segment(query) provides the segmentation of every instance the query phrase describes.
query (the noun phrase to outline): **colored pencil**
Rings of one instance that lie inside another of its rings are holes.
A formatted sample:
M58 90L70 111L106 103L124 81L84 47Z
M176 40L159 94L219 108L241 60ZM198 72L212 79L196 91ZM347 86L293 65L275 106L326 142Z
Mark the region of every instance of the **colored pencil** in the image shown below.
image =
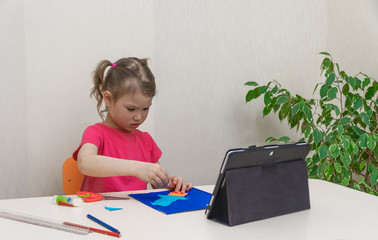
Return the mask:
M104 196L103 194L103 199L108 200L128 200L131 198L127 197L123 197L109 196Z
M63 224L76 227L86 229L88 229L93 232L101 233L103 234L112 236L120 238L121 236L121 234L119 233L117 233L109 231L99 229L85 226L69 222L63 222Z
M118 230L107 224L100 220L89 214L87 214L87 217L92 220L106 228L112 231L112 232L119 233L121 233Z

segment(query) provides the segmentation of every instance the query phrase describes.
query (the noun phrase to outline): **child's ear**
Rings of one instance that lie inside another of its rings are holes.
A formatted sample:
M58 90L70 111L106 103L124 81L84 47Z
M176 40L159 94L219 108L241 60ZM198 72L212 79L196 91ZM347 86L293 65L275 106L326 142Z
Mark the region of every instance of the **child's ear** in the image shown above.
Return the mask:
M103 97L105 105L108 107L111 105L112 97L112 95L108 90L104 92Z

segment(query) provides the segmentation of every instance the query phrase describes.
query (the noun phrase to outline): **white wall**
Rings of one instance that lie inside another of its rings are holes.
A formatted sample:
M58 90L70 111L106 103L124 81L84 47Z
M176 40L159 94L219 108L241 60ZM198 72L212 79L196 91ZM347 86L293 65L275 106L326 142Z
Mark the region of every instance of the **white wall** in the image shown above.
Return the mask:
M23 1L17 0L15 1L0 1L0 28L2 33L0 35L0 100L1 104L0 111L1 115L0 120L0 175L2 179L0 182L0 198L19 196L25 195L27 192L28 174L29 176L27 156L27 121L26 117L27 105L27 82L25 72L25 44L24 9L24 5Z
M301 139L294 130L290 131L286 121L280 123L277 116L262 117L262 98L255 103L245 104L245 95L249 88L242 85L247 81L256 81L263 84L275 79L294 94L298 93L307 97L312 97L314 87L320 80L320 64L323 58L316 53L323 51L331 52L347 73L354 74L361 70L373 76L378 76L378 5L377 1L329 1L301 0L279 1L275 0L261 1L236 1L220 0L198 1L160 1L155 6L155 54L157 61L156 73L162 81L158 98L159 104L156 113L156 134L168 163L168 170L191 180L196 184L214 184L226 150L230 148L245 147L253 144L262 145L267 137L288 135L296 140Z
M378 79L378 1L374 0L366 1L367 0L359 1L348 0L346 1L339 0L337 1L327 1L328 31L328 37L327 46L333 54L336 59L335 60L340 63L349 75L359 73L360 71Z
M199 175L192 181L196 184L214 184L226 150L230 148L246 147L253 144L259 145L264 144L264 140L271 135L280 136L288 134L287 125L279 122L276 117L262 118L262 100L252 103L245 104L245 94L250 89L242 84L248 81L256 81L263 84L273 79L277 79L288 88L311 97L313 83L319 81L319 66L321 57L316 54L326 49L327 31L326 5L320 1L214 1L191 1L185 4L180 1L173 3L168 1L156 5L155 18L157 73L164 82L160 85L159 106L156 115L156 132L169 163L169 169L177 171L186 178ZM308 88L299 87L307 84Z
M32 1L0 1L0 16L2 31L9 33L1 35L0 49L2 50L0 67L2 111L3 116L1 122L5 129L1 131L1 175L3 179L0 184L0 198L48 195L62 193L61 169L64 160L71 155L80 142L82 133L86 126L100 121L96 108L96 102L89 98L92 82L91 75L97 63L104 58L113 61L125 56L149 57L153 60L153 1L89 1L59 1L42 0ZM153 133L154 112L143 128ZM152 68L155 62L151 62Z
M378 41L378 3L373 0L360 1L274 0L262 1L230 0L188 1L141 1L119 0L101 1L1 0L0 5L0 29L8 34L0 35L0 94L2 102L0 170L3 179L0 183L0 198L7 198L49 195L62 193L61 172L62 163L76 148L87 125L100 121L95 108L96 103L89 98L91 84L91 73L98 62L104 58L114 61L125 56L149 57L151 66L157 80L158 90L151 114L142 129L151 132L164 153L161 161L170 173L180 175L196 184L213 184L225 152L228 148L245 147L251 144L263 144L265 138L271 135L285 135L296 136L295 131L289 131L286 123L281 123L273 116L262 118L262 104L246 104L244 97L249 88L242 85L249 80L265 83L275 78L292 91L310 97L314 86L320 79L319 68L322 57L316 54L321 51L330 51L346 71L351 73L361 71L377 77Z

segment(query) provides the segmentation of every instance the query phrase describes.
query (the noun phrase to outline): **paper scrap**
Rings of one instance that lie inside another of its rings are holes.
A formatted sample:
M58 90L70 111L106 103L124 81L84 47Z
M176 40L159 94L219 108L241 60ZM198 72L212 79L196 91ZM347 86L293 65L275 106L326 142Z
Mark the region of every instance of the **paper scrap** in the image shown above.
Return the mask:
M173 192L171 192L167 195L172 196L179 196L183 197L187 195L189 193L185 193L172 191Z
M106 207L105 205L105 209L109 211L121 210L124 208L118 208Z
M178 200L188 200L188 198L177 196L161 195L157 195L161 198L151 203L152 205L165 207L170 205L174 202Z

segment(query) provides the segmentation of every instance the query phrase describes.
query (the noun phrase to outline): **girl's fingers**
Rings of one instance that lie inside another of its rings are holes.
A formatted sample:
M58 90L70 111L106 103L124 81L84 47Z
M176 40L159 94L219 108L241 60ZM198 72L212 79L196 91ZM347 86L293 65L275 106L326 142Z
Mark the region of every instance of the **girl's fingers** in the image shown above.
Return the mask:
M185 193L187 189L187 184L184 182L183 182L181 190L182 193Z
M165 187L169 184L169 180L168 175L164 168L163 169L160 165L160 168L158 172L156 174L155 180L159 182L160 184L157 186L161 187Z
M169 183L168 188L170 188L174 190L176 192L180 192L184 193L191 190L193 186L192 183L189 183L185 182L183 178L176 176L172 176L174 177L169 177Z
M152 179L151 185L152 184L158 187L162 187L164 184L162 180L158 177L157 176L153 178Z
M181 190L183 183L183 179L182 178L178 178L177 181L176 188L175 186L175 191L178 192Z

